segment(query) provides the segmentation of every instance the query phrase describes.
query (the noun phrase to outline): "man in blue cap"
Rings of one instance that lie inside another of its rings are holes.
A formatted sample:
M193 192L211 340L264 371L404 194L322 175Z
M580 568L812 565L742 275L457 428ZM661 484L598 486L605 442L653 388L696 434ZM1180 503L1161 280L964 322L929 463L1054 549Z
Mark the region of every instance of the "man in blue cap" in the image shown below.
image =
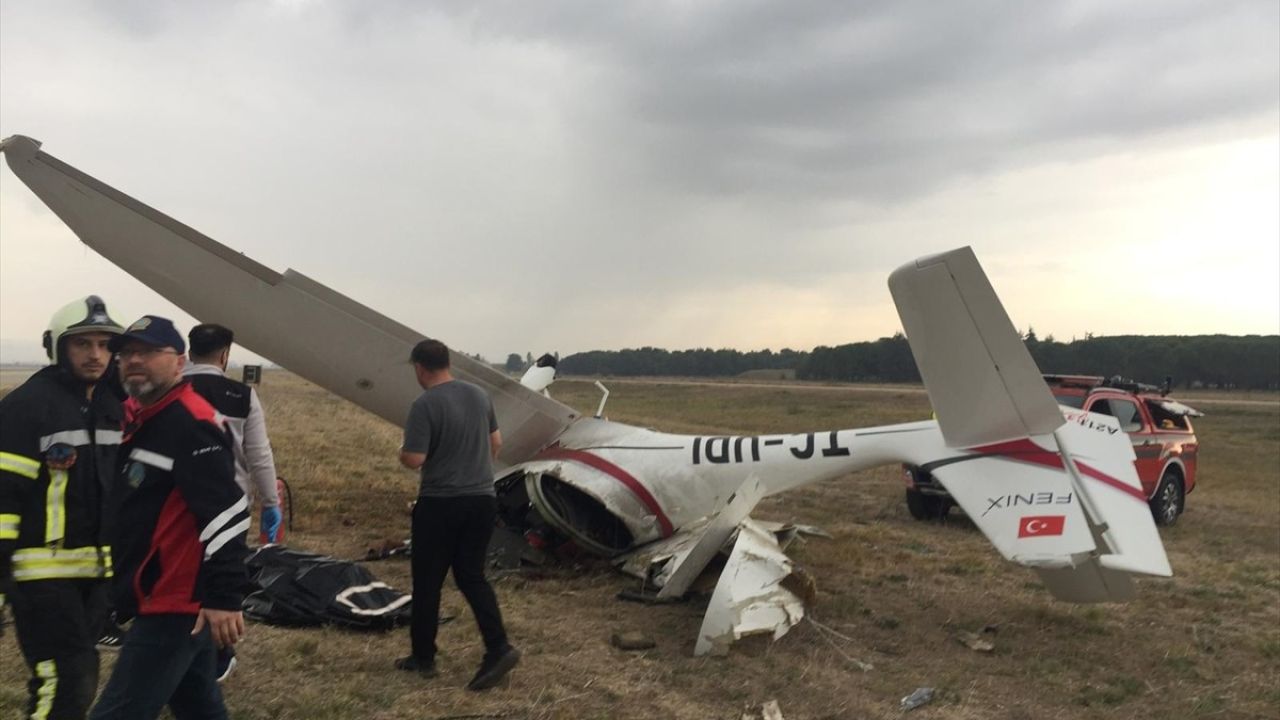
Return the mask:
M124 435L119 454L117 484L117 534L112 544L115 563L112 600L120 618L134 618L111 677L90 717L94 720L156 718L167 704L177 719L228 717L215 676L215 648L233 645L245 634L241 607L247 583L245 535L250 523L246 497L235 482L233 452L215 410L182 379L186 344L169 319L144 315L111 341L126 394Z

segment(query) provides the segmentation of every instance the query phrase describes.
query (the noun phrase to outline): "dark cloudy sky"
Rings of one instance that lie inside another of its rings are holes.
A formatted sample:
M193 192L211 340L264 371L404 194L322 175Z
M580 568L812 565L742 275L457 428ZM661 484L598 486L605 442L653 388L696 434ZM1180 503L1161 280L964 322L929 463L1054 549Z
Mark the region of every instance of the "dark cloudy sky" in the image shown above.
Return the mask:
M0 1L0 135L26 134L44 141L44 150L278 270L292 267L427 334L498 361L512 353L654 346L798 349L873 338L900 329L884 282L890 270L920 255L973 244L1016 324L1064 339L1087 333L1280 333L1280 3L1274 2L606 2L46 2ZM145 312L185 316L81 245L6 168L0 171L0 361L36 359L39 333L53 308L89 291L104 295L126 321Z

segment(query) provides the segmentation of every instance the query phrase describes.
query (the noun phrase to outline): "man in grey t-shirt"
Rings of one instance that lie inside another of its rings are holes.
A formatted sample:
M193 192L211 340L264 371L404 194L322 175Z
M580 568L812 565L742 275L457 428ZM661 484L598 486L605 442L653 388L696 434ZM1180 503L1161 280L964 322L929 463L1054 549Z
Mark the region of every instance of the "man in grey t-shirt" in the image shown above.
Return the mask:
M411 625L411 655L396 660L396 668L432 677L437 674L435 663L440 594L446 574L452 568L455 582L473 611L486 647L483 662L467 688L480 691L495 686L517 663L521 654L507 639L496 597L484 574L487 549L497 510L491 463L502 443L491 401L481 388L451 377L448 349L442 342L427 339L416 344L410 358L423 393L413 403L407 421L399 460L407 468L420 470L421 484L412 519L413 611Z

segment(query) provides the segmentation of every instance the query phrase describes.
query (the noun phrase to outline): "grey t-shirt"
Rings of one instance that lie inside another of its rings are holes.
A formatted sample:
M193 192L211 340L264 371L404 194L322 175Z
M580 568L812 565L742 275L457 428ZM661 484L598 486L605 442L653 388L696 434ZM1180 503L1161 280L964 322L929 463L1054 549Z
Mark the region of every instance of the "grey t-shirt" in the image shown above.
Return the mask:
M491 456L490 434L498 429L491 401L481 387L459 380L453 380L425 390L412 404L405 427L403 449L407 452L427 454L427 459L421 469L420 497L444 497L495 494Z

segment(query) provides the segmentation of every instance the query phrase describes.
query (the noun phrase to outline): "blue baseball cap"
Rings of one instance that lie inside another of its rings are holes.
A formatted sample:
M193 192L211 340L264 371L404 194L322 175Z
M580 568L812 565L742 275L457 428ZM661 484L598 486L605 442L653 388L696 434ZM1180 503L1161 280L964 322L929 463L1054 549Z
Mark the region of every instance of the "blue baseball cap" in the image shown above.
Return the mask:
M177 330L171 320L159 316L145 315L128 326L122 334L114 336L110 341L108 347L111 352L118 352L130 339L155 347L171 347L180 355L185 353L186 344L182 336Z

